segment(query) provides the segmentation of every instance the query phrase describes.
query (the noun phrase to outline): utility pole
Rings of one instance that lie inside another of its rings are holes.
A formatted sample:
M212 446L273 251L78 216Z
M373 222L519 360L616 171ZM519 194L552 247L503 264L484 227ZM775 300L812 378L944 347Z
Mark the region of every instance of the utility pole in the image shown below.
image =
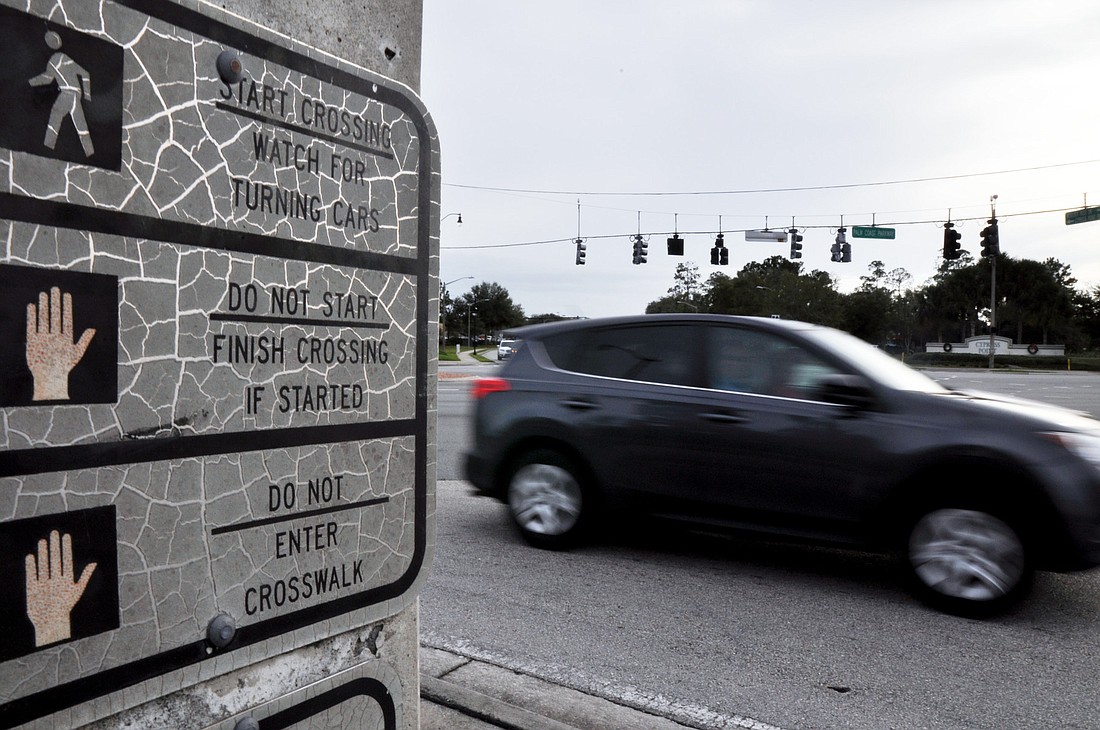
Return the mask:
M997 237L994 252L990 257L991 265L991 299L990 322L989 356L988 367L991 371L994 369L995 347L996 305L996 263L999 246L999 235L996 231L993 235ZM995 222L991 225L996 226L995 202L998 196L996 194L991 196L991 218Z

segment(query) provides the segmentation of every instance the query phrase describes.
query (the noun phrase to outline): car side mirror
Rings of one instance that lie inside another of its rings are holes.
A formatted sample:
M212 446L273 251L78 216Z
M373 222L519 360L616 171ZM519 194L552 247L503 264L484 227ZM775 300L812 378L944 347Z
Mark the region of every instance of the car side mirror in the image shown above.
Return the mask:
M871 407L875 401L875 395L868 380L860 375L837 374L828 376L822 380L819 389L822 399L826 402L862 410Z

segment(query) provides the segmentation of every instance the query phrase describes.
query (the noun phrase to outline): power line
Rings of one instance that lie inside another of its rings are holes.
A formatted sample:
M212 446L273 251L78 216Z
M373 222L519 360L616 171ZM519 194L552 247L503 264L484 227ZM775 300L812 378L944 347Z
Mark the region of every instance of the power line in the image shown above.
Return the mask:
M834 184L828 185L713 191L639 191L635 192L609 191L546 190L473 185L457 183L443 183L444 187L495 192L520 194L610 196L644 196L648 197L734 195L830 190L897 185L952 180L1036 171L1098 163L1100 159L1088 160L995 171L871 182Z

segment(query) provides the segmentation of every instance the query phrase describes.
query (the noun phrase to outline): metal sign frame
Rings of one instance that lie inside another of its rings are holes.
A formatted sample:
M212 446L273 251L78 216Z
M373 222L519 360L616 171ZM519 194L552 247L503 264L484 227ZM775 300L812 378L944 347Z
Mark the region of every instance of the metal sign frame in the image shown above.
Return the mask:
M414 551L406 571L394 581L239 627L230 645L221 650L200 639L0 704L0 727L9 728L85 703L174 670L179 670L360 609L392 601L411 601L409 594L428 558L427 522L429 419L429 353L432 292L431 243L434 227L437 146L434 129L417 100L399 88L263 38L192 9L162 0L106 0L219 44L271 61L291 71L395 108L413 124L419 139L417 186L417 237L415 257L335 248L285 238L140 215L53 199L34 198L0 191L0 220L141 239L196 248L363 269L407 276L416 280L415 317L415 417L411 419L280 428L0 451L0 477L15 477L81 469L383 438L406 437L414 438L415 487L413 510Z

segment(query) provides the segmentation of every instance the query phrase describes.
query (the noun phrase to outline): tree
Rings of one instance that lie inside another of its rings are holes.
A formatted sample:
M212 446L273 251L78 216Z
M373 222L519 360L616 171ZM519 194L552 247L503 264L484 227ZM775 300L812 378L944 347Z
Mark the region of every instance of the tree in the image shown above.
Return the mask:
M990 259L976 260L965 250L959 260L941 260L936 274L930 282L913 290L906 288L912 277L904 268L889 269L883 261L873 260L856 291L842 296L827 271L804 272L802 263L777 256L747 264L732 277L722 272L714 272L700 285L697 266L691 263L678 265L668 295L648 304L646 313L695 311L758 316L776 316L842 328L876 345L885 342L903 343L907 349L931 341L957 341L988 332L990 296ZM997 325L1001 332L1014 335L1015 342L1049 342L1052 335L1071 348L1084 348L1100 341L1100 286L1090 293L1077 291L1070 267L1052 258L1041 262L1013 259L1002 253L997 260Z
M891 325L889 316L892 305L890 292L882 287L863 286L845 297L843 306L842 329L870 343L879 344L891 339L896 332L895 328Z
M470 292L452 301L444 327L450 336L462 340L466 339L467 334L474 338L480 335L494 337L506 329L524 324L525 318L522 308L513 302L507 290L497 283L483 282L472 287Z
M522 307L514 304L507 290L497 283L483 282L472 287L466 299L466 305L473 308L474 321L472 327L472 335L484 334L492 338L505 329L525 324L525 317Z
M882 261L874 260L868 266L869 273L861 277L861 285L857 290L844 298L842 325L845 330L871 343L900 342L907 348L913 315L911 298L904 295L903 286L913 277L903 268L896 268L888 271Z
M553 313L543 313L529 316L524 320L527 325L575 319L578 317L569 317L564 315Z
M925 339L934 339L938 341L959 341L977 333L980 312L988 313L989 291L989 274L987 265L985 272L964 251L964 257L958 261L945 261L933 279L933 283L926 286L920 294L917 315L917 327L923 331ZM962 260L970 260L969 265L958 265Z
M708 312L764 316L773 316L835 326L839 325L841 296L835 289L835 284L828 273L816 270L808 274L802 273L802 262L792 261L777 255L760 262L749 262L732 278L720 273L714 273L708 281L709 287L703 298Z
M1063 338L1070 333L1073 310L1072 298L1074 281L1068 267L1051 258L1043 262L1024 259L1018 260L1003 256L1004 271L998 266L998 292L999 296L998 327L1003 334L1014 332L1015 342L1036 341L1047 343L1051 329L1064 333Z
M697 312L703 311L705 305L703 296L704 286L701 282L698 265L691 261L677 264L674 276L674 285L668 289L668 295L648 304L645 310L647 314L658 313Z
M1091 292L1085 292L1075 291L1072 299L1074 312L1073 319L1076 328L1080 333L1077 344L1083 349L1096 347L1100 340L1100 287L1094 287Z

